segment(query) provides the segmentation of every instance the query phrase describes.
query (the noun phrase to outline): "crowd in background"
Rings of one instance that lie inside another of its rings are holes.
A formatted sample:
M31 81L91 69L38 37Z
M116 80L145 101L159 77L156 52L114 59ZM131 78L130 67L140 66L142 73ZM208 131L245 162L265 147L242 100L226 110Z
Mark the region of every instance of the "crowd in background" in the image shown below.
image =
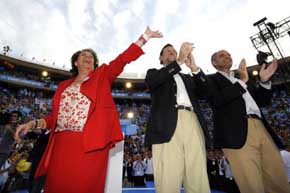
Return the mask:
M16 71L12 69L6 68L4 68L0 66L0 79L11 81L19 81L33 86L40 87L55 89L57 88L57 84L48 77L39 76L35 74L28 73L21 71Z
M290 144L289 138L290 118L290 100L289 93L288 93L284 90L277 90L273 95L272 101L272 105L271 106L266 108L262 108L263 113L271 126L279 135L285 144Z
M116 107L119 113L120 119L130 119L131 123L137 125L137 132L132 135L125 135L123 169L123 187L133 187L146 186L146 182L154 180L153 174L152 153L150 148L144 148L144 135L146 128L146 122L148 118L150 110L150 101L147 99L125 100L119 98L116 102ZM16 111L21 113L22 117L19 123L24 122L29 119L39 118L43 117L50 112L52 93L24 88L9 88L2 85L0 95L0 143L5 134L5 125L9 124L10 113ZM39 135L38 134L25 138L22 144L13 143L13 149L8 156L9 164L3 165L0 171L0 187L7 190L7 192L23 188L29 187L29 173L31 154ZM290 97L289 93L282 89L274 89L272 101L272 105L262 109L263 113L269 122L286 144L289 144L289 129ZM234 192L236 187L227 161L223 156L219 157L212 156L212 152L208 151L208 171L211 187L218 190L230 191ZM200 101L201 107L207 123L211 131L213 132L212 111L206 101ZM134 113L134 117L128 118L128 112ZM230 187L233 190L225 190Z

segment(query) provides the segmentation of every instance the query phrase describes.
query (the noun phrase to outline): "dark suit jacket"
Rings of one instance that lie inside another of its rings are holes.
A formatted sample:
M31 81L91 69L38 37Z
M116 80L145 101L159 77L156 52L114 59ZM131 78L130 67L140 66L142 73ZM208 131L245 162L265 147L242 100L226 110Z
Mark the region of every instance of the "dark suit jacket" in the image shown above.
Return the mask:
M221 74L217 73L212 76L205 76L204 72L199 72L195 77L197 84L204 89L202 89L203 94L207 96L212 106L214 113L214 144L216 148L230 148L239 149L245 144L247 136L248 131L248 127L246 107L245 102L242 96L246 91L238 82L234 83L234 84L226 78ZM257 82L252 82L248 81L247 85L247 89L259 107L265 106L270 104L272 94L271 90L266 89ZM272 137L274 141L278 147L284 147L275 132L271 128L265 119L261 112L263 122L267 130Z
M174 62L158 70L156 69L149 69L146 75L145 81L150 91L152 104L150 114L148 121L147 128L145 136L145 145L158 144L164 143L170 141L175 131L177 123L177 91L177 87L173 75L177 74L181 69L179 65L175 62ZM207 127L204 120L202 113L201 113L199 104L197 102L197 93L199 93L192 77L188 75L180 73L180 75L183 81L195 112L198 118L205 135L207 145L210 145L209 140Z
M133 162L129 161L131 162L125 162L127 161L123 160L123 168L122 179L126 178L125 177L125 173L127 170L127 177L130 182L134 181L133 180L132 172L133 170Z

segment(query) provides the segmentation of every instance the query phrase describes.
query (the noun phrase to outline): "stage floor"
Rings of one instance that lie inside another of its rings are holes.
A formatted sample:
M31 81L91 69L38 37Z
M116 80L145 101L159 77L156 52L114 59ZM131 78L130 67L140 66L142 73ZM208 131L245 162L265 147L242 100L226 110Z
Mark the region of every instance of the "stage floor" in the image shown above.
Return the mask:
M122 193L155 193L155 189L153 188L123 188ZM224 193L224 192L213 190L211 190L211 193ZM184 191L182 188L181 193L184 193Z
M146 185L146 187L135 188L133 187L126 188L122 188L122 193L155 193L154 183L152 182L147 182ZM28 193L28 191L26 190L18 190L20 191L10 192L13 193ZM213 190L211 190L211 193L226 193L224 192ZM181 190L181 193L184 193L183 187Z
M154 183L152 182L147 182L146 185L146 187L138 188L122 188L122 193L155 193ZM211 193L224 193L224 192L213 190L211 190ZM183 187L181 190L181 193L184 193Z

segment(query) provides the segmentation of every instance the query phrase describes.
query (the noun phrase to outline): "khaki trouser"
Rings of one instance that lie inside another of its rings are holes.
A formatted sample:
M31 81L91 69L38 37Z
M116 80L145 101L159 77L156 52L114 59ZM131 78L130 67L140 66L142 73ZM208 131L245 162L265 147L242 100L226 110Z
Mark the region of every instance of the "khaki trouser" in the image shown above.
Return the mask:
M153 154L153 160L154 178L156 193L180 193L180 189L183 183L185 189L185 193L210 193L206 164L206 154L204 138L200 125L195 113L185 110L178 110L178 118L175 132L171 140L167 143L159 144L155 144L152 146Z
M244 146L240 149L229 149L227 148L223 149L225 155L228 159L230 163L233 175L239 187L241 193L290 193L289 185L281 156L279 151L268 132L266 130L261 120L250 118L248 120L248 133L246 142Z

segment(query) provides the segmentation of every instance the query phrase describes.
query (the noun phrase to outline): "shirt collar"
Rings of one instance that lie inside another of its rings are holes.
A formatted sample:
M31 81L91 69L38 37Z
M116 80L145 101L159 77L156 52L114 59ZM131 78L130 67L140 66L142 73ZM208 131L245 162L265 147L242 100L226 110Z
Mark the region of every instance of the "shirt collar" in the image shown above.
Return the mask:
M222 71L218 71L218 73L219 73L226 77L230 78L234 78L235 76L235 75L234 71L230 71L230 75L229 75L226 73Z

